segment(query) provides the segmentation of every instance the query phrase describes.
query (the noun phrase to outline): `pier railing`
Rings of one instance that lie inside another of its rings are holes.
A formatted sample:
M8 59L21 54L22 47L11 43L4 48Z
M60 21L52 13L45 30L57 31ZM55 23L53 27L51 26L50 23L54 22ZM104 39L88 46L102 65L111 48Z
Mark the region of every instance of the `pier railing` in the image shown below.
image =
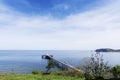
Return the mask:
M58 68L65 69L66 70L73 69L77 71L84 72L82 70L78 69L75 67L65 62L63 62L54 58L53 59L53 55L51 55L45 54L47 55L42 55L42 59L53 60L55 64Z

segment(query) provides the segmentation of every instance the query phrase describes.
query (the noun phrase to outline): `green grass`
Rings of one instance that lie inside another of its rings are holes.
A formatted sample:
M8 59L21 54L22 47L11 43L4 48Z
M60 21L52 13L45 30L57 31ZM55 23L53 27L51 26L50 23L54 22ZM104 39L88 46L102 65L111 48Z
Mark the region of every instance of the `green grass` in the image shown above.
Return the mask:
M54 75L50 74L52 75L46 75L38 74L40 75L26 74L0 74L0 80L84 80L84 79L76 77L70 77L64 76Z

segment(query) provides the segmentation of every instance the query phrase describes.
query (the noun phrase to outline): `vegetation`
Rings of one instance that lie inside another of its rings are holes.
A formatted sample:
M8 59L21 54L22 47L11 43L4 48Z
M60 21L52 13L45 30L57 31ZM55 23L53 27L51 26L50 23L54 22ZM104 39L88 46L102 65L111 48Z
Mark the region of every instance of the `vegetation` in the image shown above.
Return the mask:
M50 74L51 75L40 75L26 74L0 74L0 80L84 80L84 78L71 77L65 76L64 77L62 76Z
M54 71L50 73L58 76L60 76L73 77L82 78L84 78L84 74L81 72L79 72L73 69L69 70L61 71Z
M120 65L117 65L111 68L108 66L107 62L104 62L103 55L99 54L101 53L96 53L96 54L91 56L89 59L88 61L87 59L86 65L83 66L84 69L83 70L84 72L77 71L74 69L62 70L54 71L50 72L51 68L54 68L55 66L55 62L53 60L49 59L48 61L48 65L46 67L46 72L44 73L41 71L37 70L33 70L32 73L33 74L14 74L16 73L8 74L0 74L0 80L106 80L104 79L113 80L120 80ZM80 69L80 67L75 67L78 69Z
M50 73L51 68L54 68L55 66L55 64L53 60L49 59L48 61L48 65L46 67L47 71L46 69L46 73Z
M42 72L38 70L34 70L33 69L32 74L41 74Z
M108 67L108 62L104 62L103 55L101 55L101 54L97 52L96 54L91 56L87 61L86 65L83 66L84 70L83 68L84 72L77 71L74 69L67 70L63 70L51 72L52 75L60 76L69 77L73 77L81 79L85 78L87 80L102 80L106 79L113 80L118 80L120 77L120 66L116 66L110 69L109 65ZM55 67L55 64L53 60L48 60L48 64L46 68L47 68L47 73L50 69ZM80 67L76 67L79 69L80 69ZM115 77L110 77L113 75Z
M115 79L116 79L120 78L120 65L116 65L118 66L115 66L111 68L111 72L113 75Z
M79 71L79 72L73 69L66 71L64 71L65 76L69 76L74 77L84 78L84 74L83 73Z
M101 53L97 53L94 55L92 55L90 59L84 67L85 71L85 77L87 80L96 79L94 80L99 80L100 78L100 80L104 79L104 75L107 75L105 74L109 72L109 65L108 67L107 62L104 62L103 55L99 54Z

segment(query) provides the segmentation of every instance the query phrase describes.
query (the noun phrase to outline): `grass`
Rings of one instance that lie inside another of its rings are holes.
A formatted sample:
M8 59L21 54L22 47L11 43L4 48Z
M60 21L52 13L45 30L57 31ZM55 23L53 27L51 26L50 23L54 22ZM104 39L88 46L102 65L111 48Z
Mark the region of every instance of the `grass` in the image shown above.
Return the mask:
M40 75L26 74L0 74L0 80L84 80L84 79L76 77L71 77L63 76L55 75L49 74L51 75L46 75L38 74Z

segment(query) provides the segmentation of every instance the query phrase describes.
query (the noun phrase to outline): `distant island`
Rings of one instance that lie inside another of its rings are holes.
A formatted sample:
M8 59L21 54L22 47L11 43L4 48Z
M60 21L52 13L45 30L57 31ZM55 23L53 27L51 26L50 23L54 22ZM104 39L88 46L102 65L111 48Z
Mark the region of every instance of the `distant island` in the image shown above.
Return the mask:
M99 48L101 49L96 49L95 52L120 52L120 49L115 50L117 49L105 48Z

